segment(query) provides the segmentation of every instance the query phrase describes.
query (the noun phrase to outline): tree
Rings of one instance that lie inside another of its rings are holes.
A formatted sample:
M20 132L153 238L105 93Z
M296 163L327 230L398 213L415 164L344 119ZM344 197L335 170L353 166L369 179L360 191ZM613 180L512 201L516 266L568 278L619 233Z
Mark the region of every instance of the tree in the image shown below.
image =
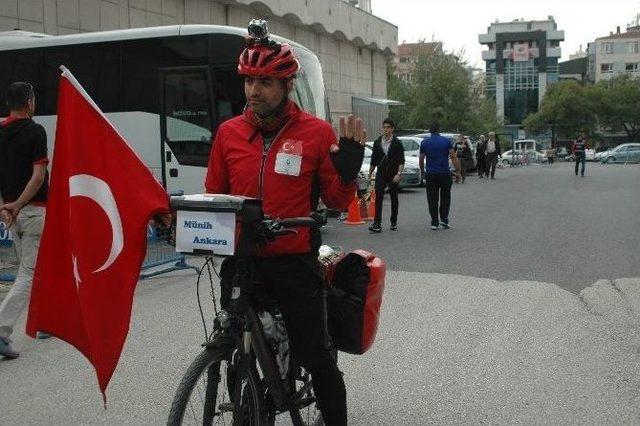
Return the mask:
M537 113L531 114L523 121L523 126L528 132L536 133L549 128L552 133L552 140L555 141L557 136L571 138L582 132L592 133L596 127L597 121L594 109L592 96L588 96L584 87L572 80L565 80L551 85L544 97Z
M399 128L428 128L431 121L435 119L439 121L442 130L455 131L475 136L495 129L498 125L495 113L495 105L481 98L479 93L472 88L471 67L461 59L462 55L445 52L440 49L435 49L426 55L420 56L411 73L411 78L408 84L398 79L390 68L388 74L388 93L391 98L402 101L405 105L401 107L394 107L391 111L391 115Z
M626 131L630 143L640 139L640 82L637 80L627 75L620 75L608 81L602 81L592 88L589 94L601 126L606 129L614 132L621 131Z

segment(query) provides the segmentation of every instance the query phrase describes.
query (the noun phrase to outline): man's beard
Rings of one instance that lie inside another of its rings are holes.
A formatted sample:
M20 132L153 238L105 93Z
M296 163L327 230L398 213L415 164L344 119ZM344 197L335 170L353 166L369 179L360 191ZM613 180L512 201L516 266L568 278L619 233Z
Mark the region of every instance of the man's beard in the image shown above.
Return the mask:
M271 117L277 116L279 113L283 111L286 105L287 97L284 97L280 103L274 108L269 108L264 102L261 107L257 108L254 105L252 108L255 114L262 119L268 119Z

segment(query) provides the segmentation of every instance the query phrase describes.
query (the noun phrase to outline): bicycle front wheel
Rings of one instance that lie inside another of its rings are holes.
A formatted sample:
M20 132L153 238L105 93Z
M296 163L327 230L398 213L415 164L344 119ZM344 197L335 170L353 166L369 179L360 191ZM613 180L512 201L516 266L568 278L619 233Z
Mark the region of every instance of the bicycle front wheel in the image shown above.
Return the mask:
M243 407L243 425L260 426L262 422L261 385L254 367L250 368L241 380L237 381L238 373L238 363L233 361L239 357L234 356L235 348L231 346L206 348L192 363L183 377L174 397L169 414L167 425L233 425L233 395L237 385L241 385L241 395L240 400Z

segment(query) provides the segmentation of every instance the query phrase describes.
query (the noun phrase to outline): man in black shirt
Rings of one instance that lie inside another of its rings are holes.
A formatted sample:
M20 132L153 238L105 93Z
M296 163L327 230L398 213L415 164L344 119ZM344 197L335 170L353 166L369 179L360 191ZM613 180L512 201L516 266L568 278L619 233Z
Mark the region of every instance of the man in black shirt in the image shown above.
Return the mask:
M17 319L27 303L30 293L38 250L43 227L48 188L47 177L47 140L44 128L32 120L35 109L35 97L33 88L30 83L16 82L8 86L6 102L10 112L10 116L0 123L0 218L12 232L13 241L19 263L19 269L11 289L0 306L0 355L10 359L16 358L20 355L10 347L10 338Z
M377 168L375 183L375 216L373 224L369 227L369 231L376 233L381 232L382 208L384 193L388 186L391 200L391 215L390 219L391 225L390 229L393 231L397 230L398 200L399 184L405 161L403 145L397 137L393 135L395 124L390 118L386 118L383 122L382 132L384 133L374 141L369 171L369 180Z

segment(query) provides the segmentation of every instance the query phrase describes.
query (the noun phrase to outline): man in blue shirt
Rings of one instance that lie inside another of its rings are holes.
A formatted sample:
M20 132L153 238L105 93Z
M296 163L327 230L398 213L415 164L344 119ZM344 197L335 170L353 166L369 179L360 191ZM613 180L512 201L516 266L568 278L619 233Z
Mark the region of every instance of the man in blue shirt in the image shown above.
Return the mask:
M439 134L439 123L433 123L430 128L430 136L423 140L420 148L419 165L421 173L425 176L427 197L431 219L431 229L434 230L450 228L449 219L452 179L448 161L450 157L455 169L455 176L456 182L460 182L460 166L453 145L453 141ZM425 159L426 161L426 174L425 171Z

